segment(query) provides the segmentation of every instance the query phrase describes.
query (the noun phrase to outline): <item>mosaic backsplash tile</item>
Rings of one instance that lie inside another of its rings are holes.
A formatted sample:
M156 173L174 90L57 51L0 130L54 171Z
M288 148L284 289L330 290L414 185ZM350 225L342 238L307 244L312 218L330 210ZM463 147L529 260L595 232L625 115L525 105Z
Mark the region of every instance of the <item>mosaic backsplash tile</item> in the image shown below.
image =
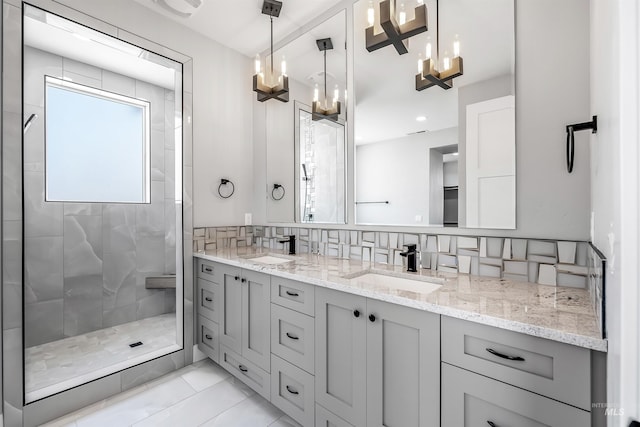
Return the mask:
M420 267L426 269L508 279L547 285L556 285L589 289L603 337L605 337L604 320L604 258L599 251L588 242L452 235L379 231L263 226L228 226L226 227L194 228L193 252L254 245L270 249L284 249L284 244L279 241L287 235L296 235L297 253L311 253L388 264L401 265L407 260L400 255L409 244L416 244L420 252Z

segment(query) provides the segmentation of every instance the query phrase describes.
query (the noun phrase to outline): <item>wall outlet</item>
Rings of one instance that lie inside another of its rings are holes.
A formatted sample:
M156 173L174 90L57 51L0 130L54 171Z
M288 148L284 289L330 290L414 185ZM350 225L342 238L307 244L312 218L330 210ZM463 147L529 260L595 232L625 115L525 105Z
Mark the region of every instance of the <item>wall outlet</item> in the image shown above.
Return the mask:
M245 225L252 225L252 214L250 213L245 213Z
M415 215L415 222L417 223L421 223L422 221L422 215Z

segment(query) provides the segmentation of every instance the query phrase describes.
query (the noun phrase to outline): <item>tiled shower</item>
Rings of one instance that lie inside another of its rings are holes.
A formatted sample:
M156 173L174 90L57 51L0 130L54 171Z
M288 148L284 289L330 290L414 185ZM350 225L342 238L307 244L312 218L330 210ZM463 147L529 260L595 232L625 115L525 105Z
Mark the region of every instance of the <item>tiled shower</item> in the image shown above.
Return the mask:
M82 373L81 359L89 357L86 363L95 365L97 359L108 366L111 356L116 360L129 350L128 342L121 342L123 350L109 348L109 344L121 335L135 343L144 334L145 351L158 344L175 344L176 289L150 289L145 285L146 277L176 274L175 153L175 108L174 91L82 63L25 45L24 56L25 81L24 106L25 115L36 113L40 119L35 121L24 136L24 251L26 387L29 397L29 387L43 387L66 377L62 368L73 374ZM151 198L149 204L45 202L45 160L44 75L51 76L100 89L150 101ZM163 328L136 328L140 321L154 317ZM75 347L81 349L71 353L65 349ZM49 358L35 357L46 353ZM88 348L95 348L94 356Z

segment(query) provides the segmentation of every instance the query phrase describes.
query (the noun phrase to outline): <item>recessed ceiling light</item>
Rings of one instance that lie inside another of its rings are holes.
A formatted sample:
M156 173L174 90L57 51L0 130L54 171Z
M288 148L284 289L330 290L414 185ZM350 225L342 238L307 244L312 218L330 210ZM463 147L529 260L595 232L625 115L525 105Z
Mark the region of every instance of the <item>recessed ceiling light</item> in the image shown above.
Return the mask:
M417 118L416 116L416 121L421 122L426 120L426 116L418 116Z

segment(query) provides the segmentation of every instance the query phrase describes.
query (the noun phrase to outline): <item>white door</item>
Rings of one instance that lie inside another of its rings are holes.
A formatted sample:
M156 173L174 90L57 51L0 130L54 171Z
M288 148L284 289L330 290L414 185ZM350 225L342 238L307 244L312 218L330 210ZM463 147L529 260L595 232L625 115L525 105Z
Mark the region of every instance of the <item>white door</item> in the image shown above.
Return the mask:
M515 228L516 183L515 178L515 97L510 95L473 104L467 105L466 142L466 217L467 221L466 226L472 228L493 228L510 229Z

